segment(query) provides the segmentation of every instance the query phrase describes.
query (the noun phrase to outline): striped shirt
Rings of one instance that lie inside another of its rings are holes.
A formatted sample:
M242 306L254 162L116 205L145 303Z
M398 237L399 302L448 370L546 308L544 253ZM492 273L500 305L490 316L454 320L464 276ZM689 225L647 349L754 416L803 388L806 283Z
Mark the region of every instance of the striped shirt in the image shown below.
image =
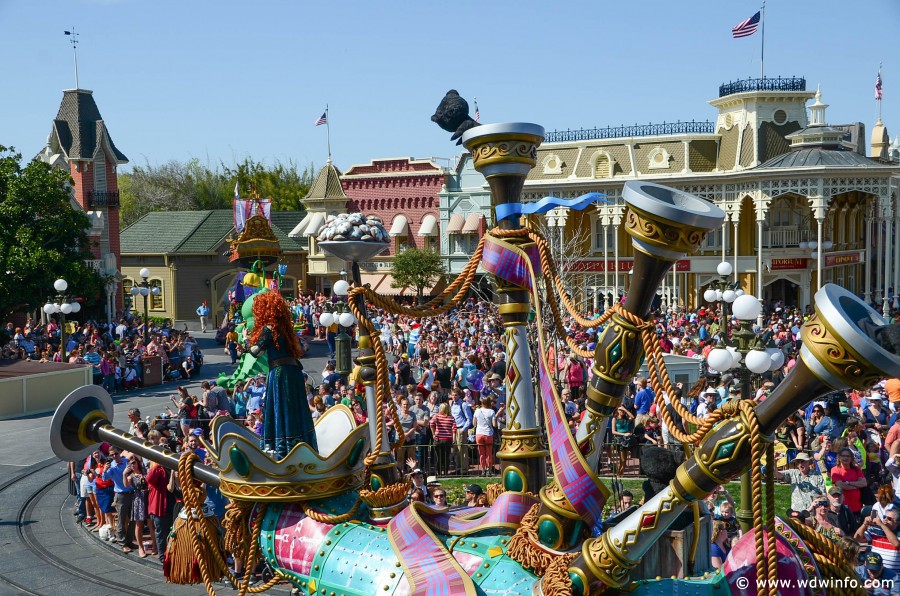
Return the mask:
M445 414L438 413L432 417L430 425L435 441L439 441L452 440L456 429L456 423L453 417Z
M896 572L900 570L900 548L894 546L887 537L880 526L874 525L865 531L865 537L872 547L871 552L881 555L884 567Z

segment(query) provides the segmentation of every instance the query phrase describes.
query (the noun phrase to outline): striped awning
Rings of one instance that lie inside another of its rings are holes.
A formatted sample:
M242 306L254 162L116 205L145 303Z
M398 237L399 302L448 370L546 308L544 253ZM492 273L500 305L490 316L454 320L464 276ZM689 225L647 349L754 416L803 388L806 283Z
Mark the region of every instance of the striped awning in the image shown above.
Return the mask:
M289 232L288 236L292 238L298 238L303 236L303 232L307 227L312 217L312 214L308 213L306 215L297 226L296 226Z
M461 233L461 231L465 222L465 217L461 214L453 214L450 218L448 225L447 232L450 234L456 234Z
M418 235L422 237L435 236L437 235L437 221L435 216L431 214L427 214L423 219L419 230Z
M480 230L480 226L483 216L481 213L472 213L467 216L464 226L461 231L462 234L472 234L476 233Z
M304 231L303 236L312 237L316 236L324 224L325 220L325 213L313 213Z
M391 237L402 236L406 236L408 232L408 221L405 215L399 214L394 218L389 234Z
M393 277L390 273L385 274L377 273L371 274L363 273L361 276L362 285L369 284L372 290L382 296L396 296L400 295L409 296L415 296L416 292L415 288L396 288L392 287ZM435 293L435 286L431 286L423 289L423 295L431 295ZM443 281L439 281L438 286L442 285Z

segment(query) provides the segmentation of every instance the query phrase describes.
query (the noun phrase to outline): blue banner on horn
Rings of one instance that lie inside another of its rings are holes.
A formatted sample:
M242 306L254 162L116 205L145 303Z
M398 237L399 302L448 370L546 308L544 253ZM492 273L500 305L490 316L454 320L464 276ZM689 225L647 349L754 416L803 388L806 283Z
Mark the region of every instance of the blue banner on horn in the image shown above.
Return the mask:
M502 220L514 215L523 215L544 213L556 207L565 207L574 210L583 210L594 202L610 203L605 194L598 192L591 192L572 199L565 199L549 196L532 203L508 203L497 205L495 209L497 220Z

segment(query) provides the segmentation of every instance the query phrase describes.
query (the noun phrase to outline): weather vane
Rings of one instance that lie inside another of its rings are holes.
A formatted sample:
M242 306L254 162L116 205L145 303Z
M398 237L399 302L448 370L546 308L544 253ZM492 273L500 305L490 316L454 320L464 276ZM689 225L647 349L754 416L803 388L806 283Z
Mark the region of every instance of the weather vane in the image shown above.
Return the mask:
M64 31L65 36L71 36L70 42L71 42L73 49L73 53L75 72L75 89L79 89L78 77L77 54L78 32L77 34L73 25L71 30Z

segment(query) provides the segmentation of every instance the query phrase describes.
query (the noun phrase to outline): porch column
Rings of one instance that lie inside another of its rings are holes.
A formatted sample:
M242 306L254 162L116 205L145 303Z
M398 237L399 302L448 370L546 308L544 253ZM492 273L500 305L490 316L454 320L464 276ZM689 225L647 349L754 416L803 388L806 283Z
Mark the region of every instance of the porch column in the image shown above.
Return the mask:
M614 285L617 291L619 289L619 256L618 233L618 227L617 223L613 223L614 245ZM617 300L617 292L613 296L613 301Z
M892 265L890 256L892 251L892 240L893 214L890 207L889 196L886 200L886 207L884 213L884 221L886 226L885 241L885 249L883 253L884 257L884 275L883 294L882 313L887 317L890 312L890 288L892 284Z
M602 239L603 245L602 249L603 259L603 278L604 292L608 292L609 285L608 280L608 255L607 251L608 243L608 228L609 222L608 217L604 216L602 222ZM604 299L604 309L609 306Z
M822 288L823 262L823 234L824 218L816 217L817 229L817 286L817 290Z
M866 210L863 238L865 249L865 261L867 265L864 267L865 273L865 283L864 300L867 304L871 304L872 300L872 279L871 254L871 236L873 229L873 220L871 208Z
M733 236L734 236L733 251L734 262L733 271L733 281L737 282L739 277L738 263L739 249L739 226L740 214L739 210L732 214Z
M894 267L892 279L895 288L894 295L898 296L898 280L900 280L900 241L895 241L893 244L894 248L893 263ZM896 208L894 211L894 234L900 232L900 212Z
M884 231L883 229L884 219L879 208L879 211L876 216L875 225L877 244L876 249L876 253L879 257L879 261L883 260L885 255L884 248ZM879 262L879 265L876 271L875 298L876 303L881 302L882 298L882 289L884 289L883 280L883 263Z
M728 242L727 243L728 235L728 230L727 228L728 224L727 216L722 225L722 256L721 260L726 262L727 258L727 253L726 249Z

